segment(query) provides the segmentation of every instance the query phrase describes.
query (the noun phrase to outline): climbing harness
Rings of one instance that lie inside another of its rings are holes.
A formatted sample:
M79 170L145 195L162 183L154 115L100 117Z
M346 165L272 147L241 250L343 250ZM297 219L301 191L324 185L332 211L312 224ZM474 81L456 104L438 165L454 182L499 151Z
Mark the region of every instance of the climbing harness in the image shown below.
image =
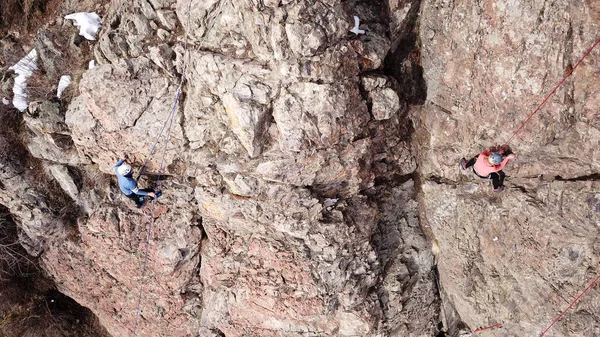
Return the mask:
M517 130L500 148L500 150L505 149L507 145L508 145L531 119L542 107L549 99L550 97L554 95L557 90L575 70L582 62L600 42L600 36L595 42L586 52L581 58L567 73L562 79L554 88L537 107L525 120Z
M136 182L140 178L149 160L155 154L159 142L165 129L167 129L167 133L164 144L157 178L155 184L155 188L160 186L160 180L164 166L166 153L171 134L174 117L176 113L185 80L185 72L186 74L189 59L188 42L188 37L187 33L189 30L190 15L192 0L189 0L186 16L186 26L184 30L185 37L184 42L184 54L182 72L181 78L175 95L174 102L169 115L165 121L151 149L149 154L145 160L136 179ZM150 241L154 224L154 214L156 198L153 198L150 214L150 223L146 237L144 258L142 266L141 279L145 278L149 253ZM140 282L140 288L139 295L137 299L136 310L136 316L133 331L133 337L137 337L137 329L141 312L141 302L144 282Z

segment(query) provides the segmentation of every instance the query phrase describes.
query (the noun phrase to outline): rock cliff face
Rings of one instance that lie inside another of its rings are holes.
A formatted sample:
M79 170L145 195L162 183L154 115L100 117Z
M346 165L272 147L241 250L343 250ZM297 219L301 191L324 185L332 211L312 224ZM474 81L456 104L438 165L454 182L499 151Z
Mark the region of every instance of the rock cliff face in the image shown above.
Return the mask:
M597 89L599 84L600 50L594 50L510 144L518 157L507 166L506 190L500 194L492 193L489 181L479 179L471 173L461 174L457 166L457 158L468 157L507 141L525 119L598 38L598 4L589 1L492 1L482 3L426 1L422 5L420 33L424 73L428 86L427 103L412 113L418 128L413 142L419 149L419 172L422 178L422 220L439 246L438 267L445 294L463 321L472 328L502 323L504 327L488 334L500 336L538 336L600 273L598 254L598 235L600 220L598 204L600 157L598 142L600 138ZM600 334L599 299L596 291L592 290L546 335L551 336L596 336Z
M41 207L4 193L9 208L22 227L31 253L40 255L43 266L62 291L93 311L113 336L141 335L146 336L433 336L437 331L439 304L433 272L433 257L419 224L414 182L411 177L417 165L409 142L411 129L406 113L409 100L425 99L398 90L404 81L423 82L411 69L419 67L417 58L407 58L409 51L391 57L393 50L415 51L415 23L419 1L371 4L367 2L141 1L108 3L98 41L92 44L97 66L81 74L77 94L66 109L46 101L25 116L26 127L33 132L26 145L42 176L77 205L65 218L49 215ZM160 170L163 196L155 206L136 211L116 188L112 167L122 153L128 152L139 168L162 129L162 136L139 184L152 184ZM357 36L350 33L353 14L359 15L368 34ZM384 71L385 59L405 65L395 73ZM173 106L181 75L186 77L179 100ZM409 35L413 43L397 48ZM172 122L166 120L172 108L175 116ZM44 223L56 223L55 232ZM149 242L146 262L146 234Z
M518 156L507 168L506 191L493 195L488 182L459 172L458 160L504 141L597 37L600 9L591 1L490 1L483 3L432 0L344 1L114 0L98 7L104 23L97 40L68 45L80 55L92 54L97 65L81 74L72 100L33 102L22 118L27 135L23 144L4 134L3 153L19 151L18 160L3 154L0 199L20 225L23 245L40 260L61 291L94 312L112 336L435 336L441 329L455 335L500 322L504 325L487 333L498 336L536 336L598 273L599 186L597 89L600 51L594 51L511 145ZM118 190L112 167L124 152L129 153L137 173L148 157L140 187L159 184L165 196L138 211ZM553 336L597 336L600 332L597 297L590 293L551 332ZM354 15L359 16L364 35L350 33ZM45 29L67 29L57 22Z

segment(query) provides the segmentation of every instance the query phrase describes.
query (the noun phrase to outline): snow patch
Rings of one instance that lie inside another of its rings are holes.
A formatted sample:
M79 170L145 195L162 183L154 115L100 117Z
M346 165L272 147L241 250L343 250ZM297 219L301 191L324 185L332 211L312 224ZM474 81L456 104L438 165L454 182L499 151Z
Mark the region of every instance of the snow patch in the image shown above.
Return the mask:
M14 70L18 76L15 78L14 83L13 92L14 94L12 103L14 107L22 111L26 110L28 106L26 90L26 81L33 73L37 68L37 61L38 55L36 50L32 49L30 53L23 58L13 66L9 67L9 69Z
M92 60L90 61L89 62L88 69L93 69L95 66L95 62L96 61Z
M365 34L365 30L363 30L359 29L360 24L360 20L358 16L353 16L354 20L354 27L349 31L357 35L361 34Z
M57 97L60 98L62 94L63 91L70 85L71 81L71 76L67 75L63 75L60 79L58 84L57 93Z
M97 33L101 25L101 20L98 14L94 13L82 12L70 14L63 17L66 19L75 20L74 25L80 27L80 30L79 34L89 40L95 40L96 33Z
M8 99L4 98L2 98L2 102L4 105L8 105L10 102Z

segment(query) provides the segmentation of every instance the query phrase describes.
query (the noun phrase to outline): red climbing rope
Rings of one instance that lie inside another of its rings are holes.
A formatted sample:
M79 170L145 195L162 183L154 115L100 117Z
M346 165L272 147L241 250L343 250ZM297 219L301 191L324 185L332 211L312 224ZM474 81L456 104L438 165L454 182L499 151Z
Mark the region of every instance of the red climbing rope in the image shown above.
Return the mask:
M600 42L600 37L595 42L586 52L583 56L572 68L545 98L538 106L528 117L521 125L513 135L502 145L500 149L504 149L514 138L523 128L529 121L541 108L564 82L574 71L591 52Z
M544 336L552 327L554 325L564 316L566 312L574 306L579 300L594 284L600 280L600 275L579 295L556 319L538 336L540 337Z
M473 331L475 333L483 331L492 329L501 327L503 325L500 323L498 323L491 326L483 327L481 327Z

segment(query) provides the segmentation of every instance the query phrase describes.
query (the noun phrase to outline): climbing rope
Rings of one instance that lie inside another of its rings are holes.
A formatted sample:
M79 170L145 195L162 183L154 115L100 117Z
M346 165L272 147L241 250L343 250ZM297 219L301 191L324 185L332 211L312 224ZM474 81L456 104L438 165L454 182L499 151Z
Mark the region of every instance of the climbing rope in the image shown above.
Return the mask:
M556 92L558 89L575 70L592 51L600 42L600 36L570 70L566 74L561 80L529 116L524 121L512 136L500 147L499 151L503 150L517 135L531 119ZM580 300L582 296L600 280L600 274L565 310L538 336L543 337L566 313L570 309ZM479 332L503 326L499 323L494 325L482 328L477 328L474 332Z
M516 136L549 99L549 98L555 94L558 89L575 70L592 51L600 42L600 38L598 38L579 60L567 73L562 79L545 98L529 116L525 120L517 130L500 148L501 150L505 148ZM584 294L596 284L600 279L600 274L559 316L538 336L543 337L566 313L570 309L582 298Z
M476 333L491 329L503 327L502 326L501 322L490 326L482 327L481 327L473 331L473 333Z
M188 36L191 6L192 0L189 0L186 16L186 26L184 30L185 37L184 40L184 51L182 73L180 81L175 95L174 102L169 115L165 121L151 149L149 154L145 160L136 179L136 182L140 178L148 162L155 152L164 131L167 127L167 132L161 158L158 174L155 183L155 189L160 186L160 180L164 166L166 153L169 141L170 141L173 122L182 93L182 89L186 79L185 76L187 70L189 58L188 41ZM141 279L145 278L149 253L150 241L154 225L154 214L156 198L153 198L150 214L150 223L146 237L144 258L142 266ZM136 317L133 330L133 337L137 337L137 329L141 312L141 302L143 291L143 282L140 282L140 290L136 306Z
M136 182L141 177L149 161L156 152L156 148L168 123L169 125L168 134L164 149L158 176L160 177L164 162L164 155L166 152L167 143L170 138L172 123L173 118L176 112L180 97L182 88L185 81L185 74L187 70L189 58L188 47L188 35L185 33L184 42L184 57L181 78L169 116L164 122L162 127L148 155L144 161L137 177L136 178ZM192 0L190 0L186 14L186 24L185 31L186 33L188 30L190 19L190 13Z
M568 310L572 308L587 291L593 287L600 279L600 275L574 300L551 324L539 335L539 337L543 337L565 314Z
M557 90L583 61L600 42L600 37L595 42L586 52L583 56L567 73L562 79L537 107L525 120L517 130L500 148L500 150L504 149L516 136L524 127L531 119L542 107L549 99L550 97L554 95Z
M177 106L179 102L180 90L183 83L183 75L182 80L179 85L178 90L177 88L175 99L172 108L168 117L164 122L162 127L153 145L152 146L149 154L144 161L139 173L135 180L138 181L144 172L147 164L152 157L156 152L156 148L168 123L173 117L176 111Z

